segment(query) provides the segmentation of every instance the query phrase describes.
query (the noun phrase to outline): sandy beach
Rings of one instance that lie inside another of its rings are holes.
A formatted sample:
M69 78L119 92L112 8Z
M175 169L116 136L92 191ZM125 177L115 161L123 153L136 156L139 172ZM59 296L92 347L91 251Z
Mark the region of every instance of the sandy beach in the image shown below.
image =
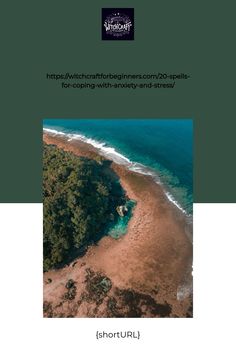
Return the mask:
M116 240L108 236L104 236L97 245L90 246L85 255L75 260L63 269L55 270L44 273L44 317L192 317L192 244L191 240L192 232L192 225L188 223L185 215L174 205L167 198L161 185L157 184L151 177L130 171L126 167L113 162L111 167L120 178L120 182L128 197L137 202L133 215L129 223L127 234ZM46 133L43 137L45 144L55 144L59 148L70 151L79 156L94 158L98 153L93 146L78 140L67 141L65 137ZM106 296L100 294L94 295L92 284L103 275L110 279L112 286ZM76 294L72 300L65 299L65 283L72 278L76 286Z

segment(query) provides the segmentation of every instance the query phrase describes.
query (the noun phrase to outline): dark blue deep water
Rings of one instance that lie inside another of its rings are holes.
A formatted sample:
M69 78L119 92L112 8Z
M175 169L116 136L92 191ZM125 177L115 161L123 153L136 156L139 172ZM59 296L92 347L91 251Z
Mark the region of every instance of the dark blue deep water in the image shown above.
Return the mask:
M127 164L129 168L140 172L150 174L158 183L162 183L170 200L190 215L192 213L193 191L193 125L191 119L46 119L43 124L44 128L50 129L69 134L69 138L78 138L91 143L107 156L112 158L117 162Z

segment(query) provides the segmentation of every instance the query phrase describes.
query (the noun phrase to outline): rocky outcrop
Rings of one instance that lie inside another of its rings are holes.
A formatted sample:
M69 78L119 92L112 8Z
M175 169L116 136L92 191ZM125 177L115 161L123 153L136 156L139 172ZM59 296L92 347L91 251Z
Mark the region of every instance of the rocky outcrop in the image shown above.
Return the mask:
M122 206L117 206L116 210L118 214L122 217L124 217L128 211L128 208L124 205L120 205Z

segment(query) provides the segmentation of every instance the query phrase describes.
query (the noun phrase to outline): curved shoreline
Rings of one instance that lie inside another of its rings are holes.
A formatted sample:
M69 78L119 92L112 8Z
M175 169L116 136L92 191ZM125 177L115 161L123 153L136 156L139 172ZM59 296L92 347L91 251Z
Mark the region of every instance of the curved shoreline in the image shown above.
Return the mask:
M90 268L106 274L112 281L115 287L122 289L132 289L150 295L159 303L167 303L171 305L172 311L172 317L185 317L191 305L192 297L191 291L192 281L191 271L192 267L192 245L189 237L192 233L192 225L187 224L185 215L169 202L160 185L156 184L151 177L131 171L126 168L113 162L112 167L119 177L122 186L130 199L136 200L137 204L128 226L127 234L119 239L115 240L105 236L97 246L90 247L86 255L79 259L74 267L67 267L57 271L51 271L44 274L44 279L51 278L53 282L44 286L44 299L57 305L63 289L60 285L72 276L80 286L80 291L83 292L83 283L85 275L84 262ZM68 141L63 137L57 137L44 133L44 142L54 144L63 149L72 152L77 155L92 158L97 157L97 151L92 145L79 141ZM75 317L87 317L90 305L79 307ZM177 294L187 284L190 290L178 299ZM101 309L97 317L106 317L106 309Z
M96 153L100 155L109 160L110 160L119 165L123 165L131 171L135 172L152 177L156 183L161 185L166 196L170 202L174 204L174 205L191 219L192 215L187 213L187 212L175 197L171 194L170 190L170 186L164 185L161 181L156 171L149 167L144 165L141 163L132 161L127 157L118 152L116 149L110 146L107 146L105 142L100 142L95 140L91 138L87 138L87 137L81 134L67 133L54 129L46 128L42 128L46 135L47 134L54 137L60 137L65 139L69 142L73 142L78 141L87 144L90 148L95 149Z

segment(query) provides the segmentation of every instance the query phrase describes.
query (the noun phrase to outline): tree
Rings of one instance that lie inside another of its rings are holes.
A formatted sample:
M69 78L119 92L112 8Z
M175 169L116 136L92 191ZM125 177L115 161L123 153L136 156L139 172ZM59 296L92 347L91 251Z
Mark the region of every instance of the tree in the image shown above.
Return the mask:
M122 203L124 199L123 191L116 177L106 162L100 159L97 161L76 156L70 152L66 152L53 145L48 145L44 144L43 165L43 192L44 214L44 270L46 271L52 268L60 267L66 262L70 261L72 256L76 251L97 239L99 235L103 233L110 219L113 212L116 216L115 210L116 206Z

